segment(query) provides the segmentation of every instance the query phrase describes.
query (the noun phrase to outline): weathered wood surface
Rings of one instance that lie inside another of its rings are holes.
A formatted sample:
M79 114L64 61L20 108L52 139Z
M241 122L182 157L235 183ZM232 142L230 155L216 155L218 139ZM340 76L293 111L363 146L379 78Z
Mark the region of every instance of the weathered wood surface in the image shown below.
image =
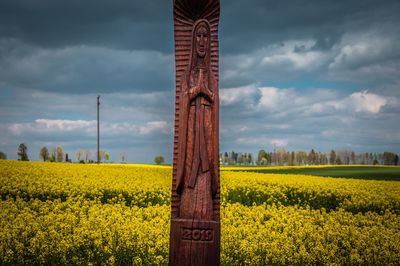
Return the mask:
M173 182L172 192L171 213L170 265L219 265L220 243L220 220L219 149L219 133L218 50L219 0L174 0L175 65L176 69L175 129L174 145Z

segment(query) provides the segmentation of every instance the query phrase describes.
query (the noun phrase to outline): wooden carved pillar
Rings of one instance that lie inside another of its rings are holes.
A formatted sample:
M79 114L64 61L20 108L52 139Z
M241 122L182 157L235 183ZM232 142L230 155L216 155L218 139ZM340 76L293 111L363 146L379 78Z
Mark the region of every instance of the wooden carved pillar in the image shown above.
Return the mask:
M218 65L219 61L218 44L219 0L174 0L174 25L176 81L175 124L174 149L173 180L171 210L170 265L219 265L220 259L220 195L219 172L219 116Z

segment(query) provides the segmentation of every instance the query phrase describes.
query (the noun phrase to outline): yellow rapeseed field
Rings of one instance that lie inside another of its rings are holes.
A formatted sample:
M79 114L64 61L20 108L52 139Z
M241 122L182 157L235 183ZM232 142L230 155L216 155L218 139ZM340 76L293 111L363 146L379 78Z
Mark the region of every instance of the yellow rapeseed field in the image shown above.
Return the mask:
M0 265L30 264L49 264L66 265L77 264L94 265L103 264L168 265L170 204L172 168L168 166L134 165L93 165L12 161L0 160ZM269 174L221 171L221 265L303 264L400 264L400 182L330 178L300 175Z

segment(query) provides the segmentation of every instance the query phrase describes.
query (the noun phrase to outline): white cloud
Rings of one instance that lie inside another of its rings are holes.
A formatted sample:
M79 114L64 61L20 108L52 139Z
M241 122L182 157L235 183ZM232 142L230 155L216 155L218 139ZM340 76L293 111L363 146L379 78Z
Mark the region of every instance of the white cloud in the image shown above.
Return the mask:
M40 124L44 125L47 129L57 129L66 131L70 131L75 130L81 128L85 128L94 126L97 122L95 120L91 121L77 120L76 121L70 120L58 120L42 119L38 119L34 121L40 125Z
M280 106L288 104L288 103L294 94L294 90L292 89L281 89L274 87L262 87L258 88L261 93L261 97L258 104L258 107L262 108L273 109L280 107Z
M270 124L266 125L262 128L269 130L274 130L279 129L284 130L292 128L293 127L289 124Z
M333 69L344 68L344 69L365 67L366 66L379 63L387 59L391 59L393 55L399 53L395 46L396 41L392 38L395 36L388 36L376 31L371 31L348 34L344 35L340 43L335 46L335 55L332 62L329 65L329 69Z
M321 136L325 137L326 138L331 138L335 137L339 135L338 133L339 133L338 131L333 129L328 129L330 130L324 130L321 132Z
M239 129L240 132L246 132L250 130L250 128L246 126L241 126Z
M252 84L245 86L241 87L233 88L220 89L220 96L221 106L227 106L236 104L240 102L244 104L248 104L253 105L255 102L259 94L259 90L257 88L256 84Z
M277 117L284 117L288 115L296 115L311 116L319 114L330 113L330 114L344 111L355 113L367 113L376 114L380 112L385 105L398 106L400 102L396 97L389 97L366 91L360 91L345 95L341 92L336 91L329 89L312 89L299 92L292 88L262 87L258 87L254 84L237 88L223 89L221 93L221 98L222 106L228 106L232 105L241 106L241 109L252 113L263 112L275 113Z
M316 45L316 40L312 39L306 39L304 40L287 40L277 44L269 45L246 54L231 54L223 56L221 60L221 75L222 83L232 87L241 85L252 82L278 81L284 79L284 80L296 78L303 74L312 72L320 69L320 67L330 62L332 56L331 51L320 51L312 48Z
M108 136L112 136L129 135L134 135L138 134L138 126L134 124L126 122L118 123L111 123L107 122L102 126L100 134Z
M245 137L237 138L236 141L237 143L241 144L256 145L261 147L262 146L269 142L271 140L266 136L261 136L257 137Z
M369 92L365 90L353 93L341 99L339 94L331 93L325 89L315 89L311 91L304 92L301 94L292 89L281 89L274 87L262 87L257 89L259 89L262 95L258 103L257 108L264 110L272 110L279 111L282 115L290 114L296 111L306 115L322 113L335 110L338 111L349 111L357 113L367 113L376 114L380 112L384 106L390 105L394 106L398 105L399 101L396 97L389 97Z
M311 40L305 40L285 41L282 45L278 46L274 45L269 48L273 51L268 51L266 55L262 58L261 62L261 66L270 65L278 65L287 64L292 66L296 69L316 68L324 62L325 56L322 52L309 50L315 45L316 41L309 39Z
M399 80L400 70L400 62L398 59L400 55L400 50L397 44L400 40L398 34L390 34L381 29L371 29L361 32L356 32L344 35L340 43L336 44L332 50L332 57L327 66L326 78L337 80L349 80L357 82L362 81L394 81Z
M279 147L283 147L288 145L288 140L286 139L273 139L269 142L273 145Z
M144 134L149 134L154 132L158 132L165 133L165 134L169 133L171 128L169 124L165 121L151 121L153 122L149 122L144 125L139 127L139 134L146 135Z
M97 120L90 121L80 120L60 120L38 119L34 122L16 123L9 124L8 127L12 134L20 136L22 135L37 134L43 135L66 134L78 134L89 136L95 136L97 133ZM100 134L107 137L111 136L132 135L145 135L153 133L158 133L167 134L171 132L171 126L165 121L151 121L141 125L137 125L125 122L121 123L111 123L109 122L101 123L100 128Z
M269 146L266 144L269 144L274 145L278 147L282 147L287 146L289 141L286 139L278 139L269 137L265 135L261 135L263 136L255 137L241 137L236 139L236 142L240 144L256 146L257 147L262 147Z
M38 119L33 123L14 123L9 125L9 130L16 135L20 135L27 132L32 133L47 133L47 134L59 132L69 132L76 131L83 132L87 134L93 134L97 123L95 120L91 121L77 120L76 121L70 120L56 120L42 119Z
M378 113L382 107L386 105L388 101L387 100L386 98L376 94L368 93L367 91L364 91L360 92L354 93L349 96L354 106L356 112L363 112Z
M387 81L392 82L399 81L400 71L400 49L397 44L400 40L399 36L384 30L380 26L361 30L357 32L345 33L339 41L329 49L320 49L316 39L294 39L268 45L256 50L246 53L223 56L221 62L222 68L221 77L222 83L232 87L239 86L250 82L263 83L270 81L295 80L310 74L322 81L326 80L363 82L368 81Z
M365 113L376 114L380 112L383 107L389 104L393 105L397 103L397 99L393 97L387 97L365 91L356 92L351 94L345 98L337 101L332 101L327 104L334 107L335 109L340 110L352 111L358 113Z
M329 69L338 68L349 63L354 63L361 58L368 52L369 48L367 44L368 43L356 43L358 44L350 45L346 45L341 48L339 53L337 55L333 60L333 62L329 64Z

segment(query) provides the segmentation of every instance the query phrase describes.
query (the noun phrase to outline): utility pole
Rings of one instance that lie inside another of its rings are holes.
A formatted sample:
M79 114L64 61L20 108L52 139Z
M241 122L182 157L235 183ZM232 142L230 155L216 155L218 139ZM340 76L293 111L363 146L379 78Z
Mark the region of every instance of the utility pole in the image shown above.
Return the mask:
M100 144L99 139L99 108L100 104L99 99L100 99L100 95L98 96L97 97L97 162L99 165L100 161L100 157L99 148Z

